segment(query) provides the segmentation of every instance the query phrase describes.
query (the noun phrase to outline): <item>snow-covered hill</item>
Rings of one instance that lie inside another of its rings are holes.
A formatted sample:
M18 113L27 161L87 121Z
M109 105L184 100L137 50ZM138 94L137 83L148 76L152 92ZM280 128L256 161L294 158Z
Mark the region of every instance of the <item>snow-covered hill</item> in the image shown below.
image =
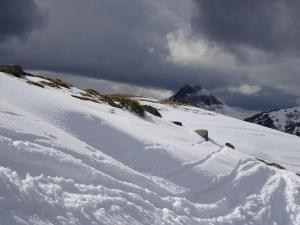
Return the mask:
M131 224L262 224L300 224L300 177L294 173L300 170L299 161L300 138L193 107L162 104L154 100L142 99L141 101L159 108L163 117L159 118L147 113L144 119L126 110L113 107L105 103L88 101L72 97L82 91L75 88L66 88L42 87L26 83L25 78L35 82L48 81L38 77L27 77L20 79L0 72L0 224ZM194 129L207 128L211 139L207 142L195 133ZM259 161L254 157L282 164L288 170L280 170ZM226 147L225 141L235 145L236 150ZM184 126L178 126L169 121L181 121Z
M225 104L218 98L209 92L208 90L197 85L191 86L193 85L185 85L176 93L167 100L171 101L181 103L201 108L207 110L219 113L236 118L242 119L245 118L251 114L252 113L245 111L247 110L242 111L242 110L231 107Z
M251 117L245 119L245 121L258 124L261 125L284 132L295 135L300 136L300 107L294 107L292 108L280 109L268 112L263 112L255 115Z

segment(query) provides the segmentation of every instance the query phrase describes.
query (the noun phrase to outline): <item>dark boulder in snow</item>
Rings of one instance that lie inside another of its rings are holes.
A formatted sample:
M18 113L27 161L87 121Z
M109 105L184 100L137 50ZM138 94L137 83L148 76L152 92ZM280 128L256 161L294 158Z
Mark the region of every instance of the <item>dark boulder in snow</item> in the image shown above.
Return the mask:
M232 149L235 149L234 145L231 144L231 143L227 143L224 145Z
M16 65L10 64L12 65L0 65L0 72L2 72L10 74L16 77L21 77L24 73L23 69L21 65Z
M40 84L40 83L29 80L25 82L31 85L33 85L39 87L44 88L44 85Z
M179 126L182 126L182 123L177 121L173 121L171 122Z
M196 132L196 133L202 137L207 141L209 140L208 133L209 132L205 129L199 129L194 131Z
M143 105L141 106L145 109L144 110L153 115L158 117L162 118L162 116L156 108L152 106L147 105Z

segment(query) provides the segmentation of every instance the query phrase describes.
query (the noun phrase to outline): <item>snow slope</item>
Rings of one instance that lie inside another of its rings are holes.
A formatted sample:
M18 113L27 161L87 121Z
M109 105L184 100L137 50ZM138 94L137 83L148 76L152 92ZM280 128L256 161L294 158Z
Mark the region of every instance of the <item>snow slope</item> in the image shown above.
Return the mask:
M245 153L254 157L277 163L286 167L296 172L300 172L300 138L292 135L283 133L275 130L233 118L225 116L221 114L189 106L182 106L178 105L174 107L166 104L162 105L159 103L143 101L143 104L149 104L159 109L164 118L170 121L180 121L183 123L184 127L190 130L203 129L208 129L211 140L220 144L231 143L236 147L238 151Z
M0 73L0 224L147 224L300 224L300 179L294 172L279 170L261 163L249 155L259 151L262 159L269 154L261 155L270 147L276 148L277 143L269 143L269 139L261 140L260 147L248 149L251 140L244 136L245 145L241 142L237 144L237 152L223 146L222 134L212 121L224 121L223 138L227 140L236 135L236 126L252 127L244 135L255 136L256 134L277 137L270 130L223 116L209 117L208 112L179 109L154 103L162 108L163 119L147 114L145 118L141 118L125 110L112 107L108 105L84 101L71 97L78 89L60 90L29 85L23 80ZM213 140L206 142L193 132L194 127L207 125ZM298 141L287 134L282 140L294 146L300 146ZM184 121L185 127L179 127L169 121L174 118ZM295 171L299 166L286 163ZM285 151L296 153L286 145ZM228 127L234 121L235 125ZM196 122L191 122L194 117Z

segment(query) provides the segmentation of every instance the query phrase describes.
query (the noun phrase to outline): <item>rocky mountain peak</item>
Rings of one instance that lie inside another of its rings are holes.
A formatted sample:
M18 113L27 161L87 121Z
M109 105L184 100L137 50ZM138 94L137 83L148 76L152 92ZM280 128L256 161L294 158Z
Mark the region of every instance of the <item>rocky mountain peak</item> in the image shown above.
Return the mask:
M199 107L217 105L223 105L223 104L218 98L213 95L207 90L198 85L189 85L187 84L180 88L178 92L169 99L169 100L183 103L188 104Z

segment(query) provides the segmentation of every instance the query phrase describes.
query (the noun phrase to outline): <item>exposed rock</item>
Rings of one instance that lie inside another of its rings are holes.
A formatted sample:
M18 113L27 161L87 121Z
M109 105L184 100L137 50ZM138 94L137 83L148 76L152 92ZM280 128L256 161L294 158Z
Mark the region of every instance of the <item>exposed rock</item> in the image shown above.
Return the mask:
M24 73L23 69L21 65L16 65L10 64L12 65L0 65L0 72L2 72L10 74L16 77L21 77Z
M82 92L80 92L80 95L84 97L92 98L96 100L101 102L105 102L109 103L110 100L112 100L108 97L104 95L102 95L97 92L92 91L92 89L88 89Z
M108 99L107 102L110 106L117 108L121 108L119 109L123 108L123 106L114 102L112 99Z
M24 71L23 74L25 76L37 77L41 77L41 76L34 74Z
M199 129L194 131L196 132L196 133L202 137L207 141L209 140L208 134L208 130L204 129Z
M87 97L93 98L96 97L92 94L85 92L80 92L79 94L82 96Z
M267 162L264 160L257 158L256 159L261 162L262 162L267 165L270 166L275 167L282 170L286 170L286 168L276 163L271 163Z
M152 106L147 105L143 105L141 106L145 109L144 110L155 116L162 118L162 116L156 108Z
M281 131L283 132L300 136L300 107L295 107L291 108L281 109L265 112L260 113L253 116L245 119L245 121L258 124L264 126Z
M224 145L232 149L235 149L235 146L230 143L227 143Z
M44 85L41 84L30 80L28 80L25 82L31 85L34 85L39 87L44 88Z
M50 81L48 81L42 80L44 81L40 81L40 84L50 87L54 88L61 89L60 86L59 86L56 84Z
M64 87L62 88L71 89L69 88L73 87L73 85L69 83L63 81L59 79L55 79L46 77L43 78L49 81L41 81L42 82L44 82L46 86L46 83L47 82L48 82L48 85L47 86L50 86L55 88L59 88Z
M258 114L253 116L245 119L245 121L253 123L256 123L260 125L268 127L274 129L276 129L275 125L274 127L274 122L269 116L267 113L260 113Z
M96 99L85 97L74 95L72 95L72 97L77 98L81 100L94 102L95 103L99 103Z
M59 79L52 79L51 81L55 84L61 87L63 87L67 89L71 89L69 88L73 87L73 85L69 83L63 81Z
M173 121L171 122L179 126L182 126L182 123L177 121Z
M84 89L86 90L82 90L85 91L87 93L91 95L98 96L100 95L98 92L93 89Z

